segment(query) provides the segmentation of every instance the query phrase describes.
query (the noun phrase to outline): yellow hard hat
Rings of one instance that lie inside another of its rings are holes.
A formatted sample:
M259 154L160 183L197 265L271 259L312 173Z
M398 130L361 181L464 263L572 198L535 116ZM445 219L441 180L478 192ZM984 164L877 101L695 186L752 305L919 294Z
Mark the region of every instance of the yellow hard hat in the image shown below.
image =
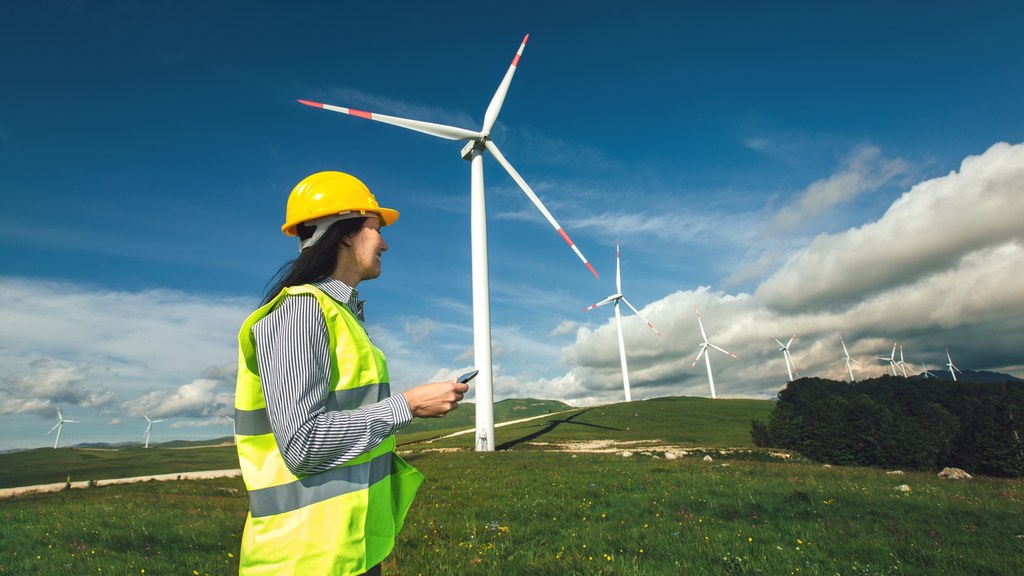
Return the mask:
M310 175L298 183L291 192L287 202L286 221L281 230L288 236L297 236L296 228L298 224L327 216L356 212L363 215L370 213L379 215L382 226L390 225L398 219L399 214L396 210L380 207L374 196L366 185L358 179L348 174L335 171L324 171Z

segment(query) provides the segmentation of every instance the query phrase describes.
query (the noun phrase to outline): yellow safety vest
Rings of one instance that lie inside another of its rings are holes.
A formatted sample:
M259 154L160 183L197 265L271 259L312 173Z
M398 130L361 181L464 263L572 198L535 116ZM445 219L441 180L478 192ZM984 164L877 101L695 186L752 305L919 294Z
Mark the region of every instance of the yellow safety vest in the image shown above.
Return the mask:
M242 475L251 501L241 543L240 575L360 575L387 557L424 476L394 453L396 439L391 435L374 449L329 471L297 477L288 470L272 432L261 386L252 327L273 310L289 295L308 294L317 298L325 316L332 358L327 410L346 410L381 401L390 395L386 358L372 342L350 310L311 284L284 289L276 298L247 317L239 333L239 363L235 402L235 437Z

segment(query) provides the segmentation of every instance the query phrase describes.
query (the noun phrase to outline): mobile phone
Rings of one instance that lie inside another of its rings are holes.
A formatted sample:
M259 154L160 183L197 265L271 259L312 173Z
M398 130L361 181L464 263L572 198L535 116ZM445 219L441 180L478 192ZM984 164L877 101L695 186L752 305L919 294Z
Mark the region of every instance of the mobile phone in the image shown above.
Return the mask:
M478 375L479 370L473 370L458 377L457 381L460 383L467 383Z

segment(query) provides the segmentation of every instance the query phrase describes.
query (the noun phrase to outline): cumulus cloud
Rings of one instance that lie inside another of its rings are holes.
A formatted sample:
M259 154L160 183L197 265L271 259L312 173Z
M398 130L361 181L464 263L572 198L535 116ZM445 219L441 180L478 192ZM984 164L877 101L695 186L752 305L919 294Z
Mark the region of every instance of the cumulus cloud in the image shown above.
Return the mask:
M880 219L842 233L819 236L805 249L791 256L782 268L759 286L755 295L768 306L791 311L808 307L821 308L847 305L873 293L914 282L929 274L956 267L967 254L1020 238L1024 216L1024 205L1018 196L1024 179L1024 146L1001 143L993 146L983 154L964 159L959 171L917 184L899 198Z
M122 403L121 407L127 416L159 418L185 417L190 418L207 418L217 415L223 416L233 413L234 383L229 381L205 378L200 378L180 386L173 391L155 390L137 398Z
M213 298L170 291L119 292L57 282L16 278L0 278L0 315L6 328L0 332L0 373L7 374L0 381L4 399L0 407L0 414L33 413L49 417L58 404L95 408L116 418L116 406L144 391L172 390L178 383L192 380L200 370L207 380L233 381L237 329L253 304L230 298Z
M885 159L877 147L866 146L856 149L846 161L843 168L827 178L812 183L794 202L780 210L775 216L773 227L777 230L790 229L810 219L821 215L839 205L850 202L863 193L875 190L909 171L909 163L900 159Z
M29 363L30 372L24 376L10 375L0 378L0 393L4 397L0 404L0 414L34 414L48 418L54 415L56 408L63 406L75 406L84 408L101 407L113 398L113 394L102 387L90 384L89 380L92 370L90 366L64 364L45 359L38 359Z
M551 336L562 336L572 334L577 330L578 326L577 322L570 320L563 320L548 334Z
M735 360L712 350L711 362L719 397L772 397L786 383L785 361L774 339L799 335L791 350L798 373L840 379L848 378L839 337L842 332L852 356L862 364L854 369L858 379L884 374L887 364L877 358L889 355L894 341L903 347L907 360L919 371L925 363L933 370L945 364L945 346L960 354L959 367L1008 371L1019 370L1024 320L1024 289L1019 280L1024 265L1024 245L1020 233L1024 210L1018 194L1024 186L1024 145L997 144L981 155L965 159L959 171L914 185L878 220L841 233L818 236L750 294L730 294L705 287L674 292L641 309L643 316L654 318L665 337L654 338L639 318L622 318L634 399L666 394L709 395L704 360L692 367L701 339L694 308L700 308L710 341L740 356ZM574 342L561 350L561 362L569 367L563 376L522 383L522 390L554 390L575 403L622 400L623 394L614 320L594 328L579 327Z

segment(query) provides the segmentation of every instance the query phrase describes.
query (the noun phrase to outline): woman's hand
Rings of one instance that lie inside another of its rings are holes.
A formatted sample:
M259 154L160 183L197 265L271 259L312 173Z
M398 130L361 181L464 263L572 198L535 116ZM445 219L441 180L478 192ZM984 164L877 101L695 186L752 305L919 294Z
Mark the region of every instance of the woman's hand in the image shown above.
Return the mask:
M442 417L458 407L458 403L462 400L469 388L468 384L458 382L454 379L442 382L434 382L418 386L401 394L405 399L414 417L427 418L435 418Z

